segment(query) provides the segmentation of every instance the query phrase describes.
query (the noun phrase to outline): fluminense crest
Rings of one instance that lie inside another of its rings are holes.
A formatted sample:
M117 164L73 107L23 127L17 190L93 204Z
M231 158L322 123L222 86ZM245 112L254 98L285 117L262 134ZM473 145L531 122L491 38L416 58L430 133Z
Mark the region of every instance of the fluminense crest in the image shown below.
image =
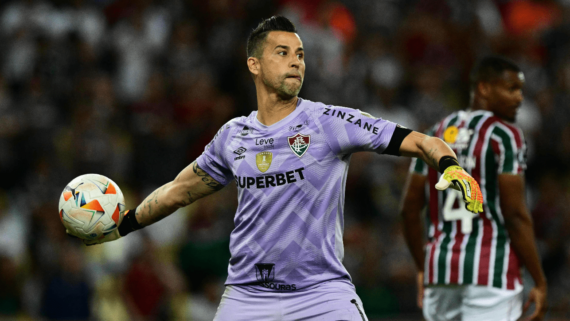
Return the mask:
M300 133L296 134L296 135L288 137L288 143L291 149L298 157L302 157L305 154L309 147L310 143L310 135L304 135Z

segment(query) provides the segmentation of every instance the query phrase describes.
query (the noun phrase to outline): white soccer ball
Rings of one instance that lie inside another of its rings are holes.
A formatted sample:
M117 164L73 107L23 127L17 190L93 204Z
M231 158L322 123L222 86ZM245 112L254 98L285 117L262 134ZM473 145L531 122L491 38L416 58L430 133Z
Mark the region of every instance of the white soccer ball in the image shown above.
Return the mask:
M119 226L122 221L125 209L125 203L123 194L117 184L110 179L104 176L96 174L87 174L76 177L65 188L60 196L59 205L59 215L62 222L66 229L72 234L87 240L93 240L101 238L112 232Z

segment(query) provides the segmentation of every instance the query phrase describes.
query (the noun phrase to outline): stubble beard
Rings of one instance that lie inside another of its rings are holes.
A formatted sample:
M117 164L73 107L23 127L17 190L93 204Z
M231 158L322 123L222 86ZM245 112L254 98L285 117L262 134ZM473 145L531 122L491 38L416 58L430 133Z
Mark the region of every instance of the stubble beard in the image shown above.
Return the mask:
M279 81L275 81L273 82L263 76L263 83L267 86L272 88L276 91L279 98L283 100L288 100L297 97L302 87L302 81L300 85L292 84L287 84L285 76Z

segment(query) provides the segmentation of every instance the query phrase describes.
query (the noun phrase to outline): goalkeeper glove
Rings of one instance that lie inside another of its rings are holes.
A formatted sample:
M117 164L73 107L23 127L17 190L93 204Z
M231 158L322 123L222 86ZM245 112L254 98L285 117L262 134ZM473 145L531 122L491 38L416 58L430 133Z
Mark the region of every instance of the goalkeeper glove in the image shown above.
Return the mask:
M461 167L459 165L456 159L450 156L444 156L440 161L440 168L443 172L438 183L434 187L439 190L444 190L450 187L461 192L467 210L476 214L483 211L483 200L481 191L479 185L475 179L471 176Z

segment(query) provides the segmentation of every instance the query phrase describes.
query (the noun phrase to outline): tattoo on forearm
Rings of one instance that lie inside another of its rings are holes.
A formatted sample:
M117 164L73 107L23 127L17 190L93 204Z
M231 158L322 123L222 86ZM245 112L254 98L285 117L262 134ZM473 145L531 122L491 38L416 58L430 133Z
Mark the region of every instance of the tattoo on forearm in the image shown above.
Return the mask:
M187 191L188 198L183 202L183 206L187 206L193 203L196 199L192 194L191 192ZM194 194L196 194L195 192Z
M159 196L167 186L165 185L155 191L145 199L141 205L142 206L141 210L136 212L136 215L140 215L139 222L144 226L157 222L169 215L172 210L164 210L169 206L159 201ZM215 180L202 169L198 166L197 162L193 162L192 167L195 174L201 178L201 179L210 190L211 191L206 191L196 192L186 191L187 195L187 198L181 202L182 206L186 206L191 204L202 197L210 194L223 188L224 186Z
M158 199L158 197L163 190L164 190L165 186L163 186L151 194L143 203L143 211L148 210L146 217L149 219L149 223L143 225L151 224L160 220L169 214L163 215L158 215L155 217L153 217L153 205L154 207L154 212L160 208L158 207L162 207ZM145 220L144 215L141 215L144 223ZM142 213L136 212L137 216Z
M434 156L434 154L439 150L436 148L431 148L427 153L427 159L426 161L430 162L433 167L437 169L439 167L437 159Z
M151 224L159 221L168 216L171 213L164 213L166 214L154 215L156 216L151 216L151 219L149 224Z
M215 180L202 169L201 169L196 161L193 164L193 169L194 173L200 177L205 184L215 191L217 191L223 188L224 186Z

